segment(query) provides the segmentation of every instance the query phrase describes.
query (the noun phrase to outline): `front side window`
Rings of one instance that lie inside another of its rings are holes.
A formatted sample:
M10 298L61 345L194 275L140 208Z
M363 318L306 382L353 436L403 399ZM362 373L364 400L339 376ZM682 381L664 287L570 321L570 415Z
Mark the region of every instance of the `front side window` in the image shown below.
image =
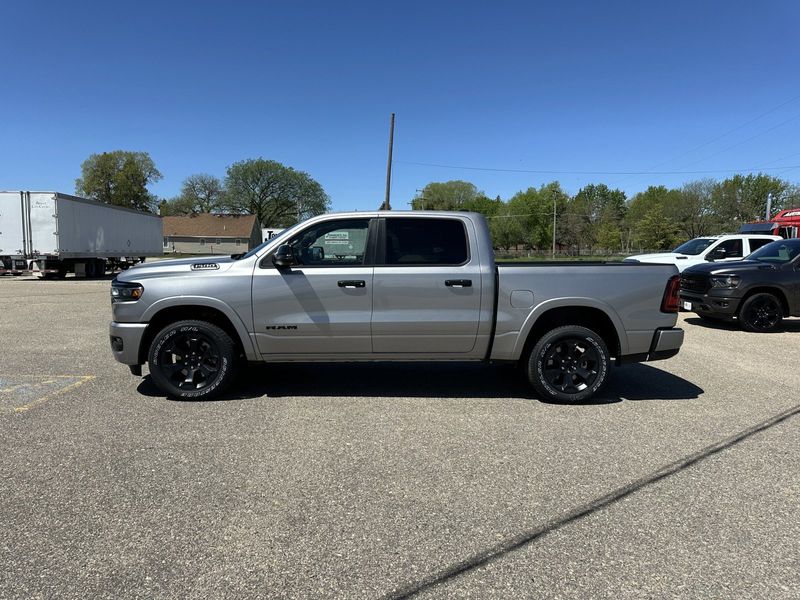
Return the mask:
M730 239L719 244L713 251L713 252L721 254L725 258L739 258L743 257L743 243L742 239Z
M364 264L364 257L366 248L369 219L343 219L319 223L310 227L287 242L292 247L297 265L312 266L355 266Z
M386 264L395 265L461 265L468 261L468 253L466 232L462 220L441 218L390 218L386 218Z
M786 263L796 258L800 253L800 240L779 240L766 245L755 252L748 256L748 260L754 260L767 263Z

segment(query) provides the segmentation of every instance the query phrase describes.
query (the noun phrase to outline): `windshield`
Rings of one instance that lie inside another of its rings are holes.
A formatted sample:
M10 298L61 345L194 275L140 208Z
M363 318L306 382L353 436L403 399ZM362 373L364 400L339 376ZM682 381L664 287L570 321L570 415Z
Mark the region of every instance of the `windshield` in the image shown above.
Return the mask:
M716 239L710 238L698 238L689 241L676 248L672 251L675 253L690 255L697 255L710 246Z
M293 231L305 221L300 222L286 229L278 234L278 236L269 239L265 241L261 244L252 249L245 254L239 257L239 259L243 259L248 258L256 254L268 244L272 243L275 239Z
M752 260L770 263L786 263L791 261L800 254L800 240L781 240L775 241L764 246L749 255L746 260Z

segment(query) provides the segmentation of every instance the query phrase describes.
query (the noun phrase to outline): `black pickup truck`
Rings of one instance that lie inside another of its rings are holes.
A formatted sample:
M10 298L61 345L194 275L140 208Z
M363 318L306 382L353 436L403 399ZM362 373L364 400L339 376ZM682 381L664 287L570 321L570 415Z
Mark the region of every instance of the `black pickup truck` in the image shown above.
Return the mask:
M743 329L754 332L767 332L776 330L785 316L800 316L800 239L774 241L752 253L744 260L735 262L702 264L690 267L682 273L680 294L684 309L693 311L703 318L713 320L737 320Z

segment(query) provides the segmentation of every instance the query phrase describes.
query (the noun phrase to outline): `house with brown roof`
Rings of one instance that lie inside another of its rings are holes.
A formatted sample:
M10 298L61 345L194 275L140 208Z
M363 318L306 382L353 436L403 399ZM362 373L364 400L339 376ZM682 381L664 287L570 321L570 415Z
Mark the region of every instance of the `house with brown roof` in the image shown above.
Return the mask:
M166 216L162 218L164 253L205 254L233 254L246 252L261 243L261 231L255 215L194 214L187 216Z

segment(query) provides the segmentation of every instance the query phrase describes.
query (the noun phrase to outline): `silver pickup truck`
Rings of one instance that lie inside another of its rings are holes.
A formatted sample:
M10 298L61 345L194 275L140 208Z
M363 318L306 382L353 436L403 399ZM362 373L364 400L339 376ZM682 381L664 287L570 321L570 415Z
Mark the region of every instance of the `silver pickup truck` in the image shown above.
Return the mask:
M117 277L111 284L113 322L109 325L113 356L140 377L145 361L155 384L170 397L212 398L229 386L243 361L466 361L519 363L539 396L562 403L587 400L607 382L610 365L669 358L677 353L683 341L683 330L676 328L680 279L673 265L560 263L496 265L487 224L482 215L465 212L386 212L327 214L299 223L244 255L173 260L135 266Z

